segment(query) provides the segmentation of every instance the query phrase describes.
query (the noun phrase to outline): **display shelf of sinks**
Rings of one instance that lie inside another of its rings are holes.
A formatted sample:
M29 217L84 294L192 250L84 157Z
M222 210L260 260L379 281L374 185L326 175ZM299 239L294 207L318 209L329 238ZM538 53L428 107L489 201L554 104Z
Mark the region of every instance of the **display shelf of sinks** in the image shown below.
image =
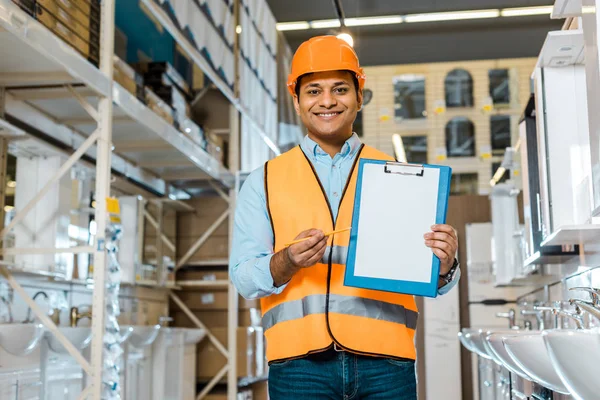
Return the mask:
M515 331L508 333L492 333L487 336L486 340L490 349L494 356L495 360L500 361L501 365L508 369L509 371L526 380L533 380L527 374L512 358L506 350L503 342L504 338L523 334L528 331Z
M161 326L159 325L153 325L151 326L131 326L132 332L128 342L132 345L137 348L143 348L148 346L152 344L156 339L159 333Z
M598 373L598 360L600 360L600 329L592 330L559 330L543 332L542 336L546 346L549 357L564 385L575 399L584 400L598 398L600 391L600 381Z
M76 349L81 350L85 349L90 344L92 335L91 328L87 327L67 327L61 326L57 329L73 344ZM49 349L55 353L60 354L68 354L68 352L56 337L51 332L47 331L45 338L48 342Z

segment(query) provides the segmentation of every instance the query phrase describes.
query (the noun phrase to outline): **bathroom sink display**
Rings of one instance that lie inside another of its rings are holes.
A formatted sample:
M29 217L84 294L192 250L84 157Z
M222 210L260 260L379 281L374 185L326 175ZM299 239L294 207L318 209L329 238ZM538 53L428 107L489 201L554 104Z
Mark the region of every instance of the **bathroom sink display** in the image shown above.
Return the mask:
M574 398L584 400L598 398L600 391L600 376L598 372L598 363L600 359L600 330L557 330L544 332L542 336L547 348L549 356L555 366L556 371Z
M131 336L133 332L133 327L131 326L119 326L119 330L120 330L119 334L119 338L118 340L119 344L124 344Z
M0 327L0 346L9 353L16 356L23 356L28 354L36 348L44 333L43 325L39 324L2 324Z
M542 334L539 333L535 334L526 334L515 336L504 337L503 342L508 353L517 365L532 379L539 384L546 387L551 390L564 394L570 394L570 392L564 384L555 369L548 353Z
M471 338L469 334L475 330L473 329L468 328L464 328L458 333L458 337L460 341L466 349L472 352L476 352Z
M160 330L160 325L155 325L151 326L131 326L132 330L131 336L128 342L137 348L142 348L151 345L156 339Z
M91 340L91 328L87 327L61 327L58 328L62 334L73 344L76 349L81 350L86 348L89 344ZM49 332L45 336L50 350L56 353L63 354L69 353L67 351L57 338Z
M201 329L182 328L184 329L180 329L184 332L184 343L187 344L194 344L199 342L205 337L206 333L206 331L202 329Z

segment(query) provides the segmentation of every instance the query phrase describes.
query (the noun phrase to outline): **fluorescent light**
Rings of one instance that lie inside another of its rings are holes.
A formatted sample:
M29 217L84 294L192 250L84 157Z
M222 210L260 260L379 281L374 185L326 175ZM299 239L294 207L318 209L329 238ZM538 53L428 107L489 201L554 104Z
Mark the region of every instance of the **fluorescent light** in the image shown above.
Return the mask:
M354 43L353 37L349 34L347 33L343 33L338 35L337 34L337 38L341 39L348 43L352 48Z
M511 8L501 9L501 16L504 17L531 16L534 15L550 15L553 9L553 6L543 6L541 7L529 7Z
M407 161L406 155L402 140L399 134L393 134L392 136L392 140L395 156L397 161L400 162L406 163Z
M337 28L341 26L340 21L337 19L332 19L330 20L323 20L311 21L310 23L310 27L314 29L333 28Z
M277 23L276 26L277 30L282 31L304 30L310 29L310 27L309 23L305 21L300 21L302 22L295 22Z
M7 205L5 207L4 205L4 210L5 212L9 212L13 210L14 208L13 206Z
M358 26L383 25L392 24L398 24L403 22L402 16L398 15L389 15L391 16L369 17L349 18L345 19L345 25L349 27Z
M496 9L491 9L489 10L465 11L435 13L415 14L406 15L403 19L408 23L423 22L448 21L453 20L480 19L487 18L496 18L500 16L500 10Z
M596 11L596 7L592 5L593 6L582 6L582 14L594 14Z
M242 33L242 29L241 25L237 25L235 30L237 34L241 34Z
M7 182L7 187L11 188L15 188L16 186L16 181L11 180Z

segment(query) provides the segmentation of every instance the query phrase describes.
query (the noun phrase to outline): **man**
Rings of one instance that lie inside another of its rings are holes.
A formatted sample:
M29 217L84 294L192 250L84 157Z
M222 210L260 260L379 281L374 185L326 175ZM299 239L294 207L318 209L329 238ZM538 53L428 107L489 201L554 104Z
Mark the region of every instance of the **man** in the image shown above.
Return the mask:
M308 132L301 145L270 161L262 168L251 173L238 196L230 268L232 281L244 298L260 298L270 367L269 390L271 399L416 399L414 332L418 315L413 296L347 287L342 284L350 233L345 231L327 239L323 233L351 226L358 159L362 157L389 160L393 158L368 146L363 146L351 127L361 106L365 76L352 46L334 36L314 37L301 45L293 58L288 87L294 99L295 108ZM458 281L459 271L455 256L458 244L454 229L447 225L437 225L424 235L424 242L441 261L439 286L440 295L446 292ZM307 240L285 247L288 242L302 238ZM402 260L388 260L392 265Z

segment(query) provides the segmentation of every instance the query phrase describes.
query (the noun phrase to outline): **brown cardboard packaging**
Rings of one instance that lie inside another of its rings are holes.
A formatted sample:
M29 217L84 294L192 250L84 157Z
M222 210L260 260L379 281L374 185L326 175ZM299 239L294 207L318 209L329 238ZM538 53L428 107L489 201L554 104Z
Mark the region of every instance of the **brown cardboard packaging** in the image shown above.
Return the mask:
M266 381L261 381L263 382L258 382L252 385L251 384L251 388L253 396L252 395L253 400L267 400L269 399L268 392L268 382Z
M226 400L228 399L226 391L221 391L213 393L212 393L205 397L204 399L209 400ZM238 391L238 394L236 400L253 400L253 394L251 390L249 389L243 389Z
M115 56L113 58L114 64L113 75L115 82L119 83L122 87L135 96L137 95L138 87L139 82L140 84L140 79L137 73L126 63L122 60Z
M146 103L149 108L165 120L172 125L174 121L173 110L155 94L154 94L150 88L145 87L145 93Z
M191 311L198 310L202 311L205 310L228 310L228 293L227 289L222 291L212 291L208 292L204 291L200 292L183 291L179 293L179 297L187 306ZM245 310L260 307L258 299L251 300L247 300L240 296L239 297L239 310ZM175 305L174 310L178 309Z
M237 328L237 377L251 377L255 376L256 364L255 360L256 354L256 330L253 328ZM214 377L223 367L226 363L226 359L210 340L206 339L197 345L197 377L202 381L208 381ZM226 348L228 343L227 336L227 328L215 328L210 331Z
M210 270L188 269L184 269L179 271L178 272L178 280L200 280L204 281L229 280L229 275L227 271L217 270ZM197 288L194 290L198 290Z
M228 326L228 311L215 310L217 311L197 311L193 313L199 320L209 328L222 327ZM260 310L252 308L254 309L242 310L238 311L238 326L248 326L261 327L261 319ZM173 325L179 327L196 327L195 325L183 311L172 311L170 315L174 318Z

